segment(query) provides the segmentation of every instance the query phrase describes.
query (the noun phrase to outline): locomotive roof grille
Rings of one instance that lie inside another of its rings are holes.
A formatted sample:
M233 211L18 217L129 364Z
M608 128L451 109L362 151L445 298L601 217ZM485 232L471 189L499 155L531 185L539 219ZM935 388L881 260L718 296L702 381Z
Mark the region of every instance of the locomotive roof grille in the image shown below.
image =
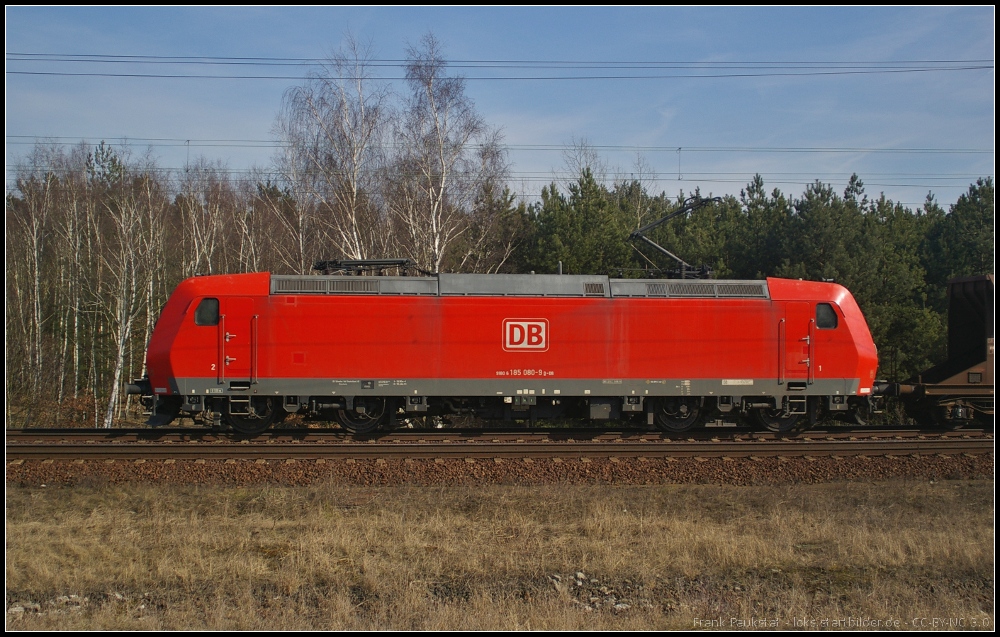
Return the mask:
M646 296L655 297L663 297L667 296L667 285L663 283L646 283Z
M611 296L616 297L677 298L750 298L769 299L769 292L766 281L712 280L672 280L650 281L627 279L612 279L611 284Z
M325 293L328 288L327 282L322 279L311 277L310 278L298 277L292 279L285 277L272 276L271 281L271 294L294 293Z
M358 277L352 280L333 280L329 281L329 291L332 293L338 292L351 293L378 293L380 289L380 281L377 279L366 279Z
M436 278L414 277L397 277L318 275L271 275L271 294L311 294L326 295L349 294L401 295L438 295L438 287Z
M271 294L322 295L358 294L440 296L495 296L659 298L769 298L769 291L765 281L703 280L673 280L611 279L602 276L582 275L521 275L442 274L428 277L354 276L322 275L271 275Z
M679 283L671 283L667 285L669 297L712 297L716 296L716 286L711 283L704 283L700 282L689 284L684 284Z
M536 296L559 297L608 297L608 280L607 276L591 275L555 275L549 274L527 275L493 274L438 274L441 296L463 295L468 296Z
M764 297L763 284L757 283L729 283L727 284L718 284L716 288L718 296L723 297Z
M328 277L272 277L271 292L275 294L318 294L341 293L379 293L380 281L374 278L369 279L355 278L345 280Z

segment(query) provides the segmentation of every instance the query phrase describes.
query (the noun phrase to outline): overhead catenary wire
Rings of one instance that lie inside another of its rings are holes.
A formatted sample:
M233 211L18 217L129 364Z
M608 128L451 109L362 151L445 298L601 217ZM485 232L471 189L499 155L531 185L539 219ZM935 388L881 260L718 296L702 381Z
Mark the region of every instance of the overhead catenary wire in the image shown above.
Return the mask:
M140 143L144 146L241 147L283 148L293 146L290 142L266 139L199 139L191 137L135 137L119 135L96 136L92 135L75 136L22 135L6 135L7 145L33 145L40 142L71 143L117 140L123 143L135 144ZM682 146L683 152L728 152L769 153L869 153L912 154L991 154L996 151L991 148L876 147L792 146ZM612 151L643 152L677 152L678 145L585 144L588 149ZM575 144L513 144L503 145L508 150L564 152L577 149ZM394 144L372 144L373 148L391 149L398 146ZM469 144L469 148L480 148L475 144Z
M460 79L471 81L567 81L590 80L705 79L766 77L796 77L909 73L928 72L987 70L993 70L993 65L971 65L971 66L860 70L784 72L731 73L650 75L612 75L518 76L465 76ZM209 75L197 74L66 72L44 71L18 71L7 70L6 75L79 77L190 79L231 80L282 80L305 81L313 78L311 76L275 75ZM408 80L405 76L341 76L337 78L347 81L372 80L399 81Z
M485 73L461 78L467 80L603 80L801 76L986 70L994 68L994 60L986 58L907 60L645 60L457 59L443 61L448 70L479 70ZM301 81L320 78L333 60L318 57L172 56L98 53L94 54L6 52L7 75L37 75L182 79L277 79ZM683 146L684 153L811 154L992 155L992 148L942 148ZM134 138L111 135L100 138L153 148L288 148L285 142L257 139L203 139L162 137ZM702 172L687 169L682 180L679 174L664 170L643 174L644 178L681 184L714 183L723 184L748 183L744 173ZM948 181L973 181L976 177L960 174L952 176L893 172L891 179L914 180L920 183L865 182L868 187L938 188L949 187ZM405 76L377 76L378 71L406 68L413 61L395 58L347 59L347 64L374 71L363 79L382 81L406 80ZM268 68L309 66L316 70L305 75L237 74L205 74L193 71L198 68ZM793 174L760 172L769 185L798 186L820 182L839 183L842 177L830 177L826 171L796 180ZM587 148L602 152L673 153L679 149L676 145L663 146L588 144ZM507 144L510 153L565 153L577 147L569 144ZM573 180L573 176L555 176L537 171L512 173L509 180L528 184ZM82 142L83 138L21 135L7 135L7 146L25 146L47 141ZM112 72L66 69L90 65L121 68ZM260 169L224 169L231 174L263 174ZM179 69L185 72L137 72L148 64L150 69ZM542 73L488 73L509 70ZM608 74L593 74L593 70L608 70ZM35 70L39 65L58 70ZM544 73L555 69L561 73Z
M973 58L967 59L892 60L828 61L816 60L737 61L729 60L608 60L456 59L442 61L448 69L473 70L563 71L563 74L468 75L461 79L473 81L519 81L689 79L759 77L805 77L814 76L990 70L994 68L993 59ZM181 56L6 52L7 64L128 65L132 67L240 67L244 68L313 67L319 70L306 75L230 74L211 74L184 72L125 72L6 69L8 75L60 76L183 79L288 80L302 81L324 76L322 70L335 61L325 58L248 57L244 56ZM406 69L412 60L388 58L344 60L347 65L363 70ZM345 80L403 81L407 76L380 76L373 73L357 77L339 76ZM640 74L581 74L576 72L593 70L622 71L647 71ZM654 74L655 71L674 71L669 74Z

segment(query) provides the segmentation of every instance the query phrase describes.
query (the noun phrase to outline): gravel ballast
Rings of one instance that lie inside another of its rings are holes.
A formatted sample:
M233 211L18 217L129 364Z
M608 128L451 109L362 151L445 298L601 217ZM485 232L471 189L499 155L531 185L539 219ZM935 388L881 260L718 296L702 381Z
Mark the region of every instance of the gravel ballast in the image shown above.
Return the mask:
M260 484L307 485L322 482L350 485L453 485L498 484L534 485L549 484L721 484L750 485L882 480L892 478L927 479L993 479L995 458L992 454L962 455L721 458L582 458L536 459L279 460L17 461L7 462L6 484L20 486L65 485L146 482L185 484Z

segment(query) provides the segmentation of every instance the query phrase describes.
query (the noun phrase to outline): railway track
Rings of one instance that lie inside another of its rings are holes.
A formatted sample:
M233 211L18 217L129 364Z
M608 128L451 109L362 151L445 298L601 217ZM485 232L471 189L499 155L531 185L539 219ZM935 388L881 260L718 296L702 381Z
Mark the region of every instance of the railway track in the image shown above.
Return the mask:
M6 432L6 460L104 460L357 459L416 459L593 458L774 457L948 455L993 453L994 435L978 430L943 431L841 428L789 436L768 433L699 431L679 437L645 431L547 430L543 431L477 430L400 431L359 437L345 432L302 429L275 430L256 437L198 429L127 429L110 430L52 429L10 430Z

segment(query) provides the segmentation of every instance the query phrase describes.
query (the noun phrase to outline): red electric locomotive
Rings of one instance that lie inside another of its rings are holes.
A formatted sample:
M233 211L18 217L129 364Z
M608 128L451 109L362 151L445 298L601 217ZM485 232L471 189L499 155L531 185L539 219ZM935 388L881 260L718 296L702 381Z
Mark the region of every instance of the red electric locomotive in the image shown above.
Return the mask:
M875 378L878 355L865 319L851 294L838 284L768 278L764 281L612 279L604 276L440 274L426 277L321 275L294 276L255 274L192 277L179 285L164 308L148 347L147 374L130 389L153 397L152 425L165 425L183 412L201 415L245 433L260 432L289 412L336 419L348 431L366 432L410 416L458 413L519 420L581 415L595 420L633 417L670 431L683 431L710 417L721 423L747 414L768 430L785 431L814 420L823 409L844 415L866 410Z

